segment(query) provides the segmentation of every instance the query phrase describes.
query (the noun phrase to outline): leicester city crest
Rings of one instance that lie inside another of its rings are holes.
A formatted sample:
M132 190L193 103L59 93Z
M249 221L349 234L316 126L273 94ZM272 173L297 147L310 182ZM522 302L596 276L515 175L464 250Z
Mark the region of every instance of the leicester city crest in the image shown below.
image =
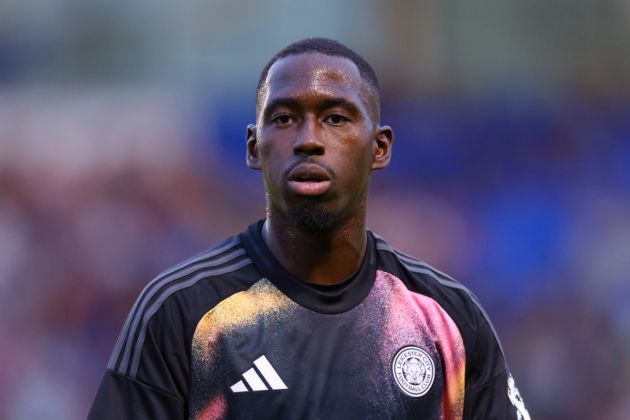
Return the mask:
M412 397L419 397L425 395L430 389L434 381L435 375L435 366L433 361L426 351L416 346L406 346L398 351L393 359L392 368L393 374L397 384L404 393Z

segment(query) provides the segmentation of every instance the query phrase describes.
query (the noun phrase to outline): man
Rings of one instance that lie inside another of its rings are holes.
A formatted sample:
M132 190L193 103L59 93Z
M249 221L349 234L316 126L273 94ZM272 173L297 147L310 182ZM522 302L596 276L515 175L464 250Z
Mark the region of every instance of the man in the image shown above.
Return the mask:
M262 71L257 92L256 124L247 127L247 165L262 172L266 193L267 217L220 245L158 276L141 294L124 325L90 413L90 419L328 419L401 418L432 419L529 419L528 415L509 372L496 333L474 296L465 287L420 261L396 251L380 237L366 230L366 203L371 172L388 166L394 136L391 128L379 125L380 103L378 81L371 67L361 57L336 41L316 38L296 42L278 53Z

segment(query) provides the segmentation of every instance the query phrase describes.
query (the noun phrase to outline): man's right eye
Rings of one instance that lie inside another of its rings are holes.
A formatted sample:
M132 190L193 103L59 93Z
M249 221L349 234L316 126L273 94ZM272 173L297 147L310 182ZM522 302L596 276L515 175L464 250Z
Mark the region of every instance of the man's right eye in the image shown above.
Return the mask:
M283 125L291 123L293 120L292 116L286 114L282 114L276 116L272 118L272 122L277 125Z

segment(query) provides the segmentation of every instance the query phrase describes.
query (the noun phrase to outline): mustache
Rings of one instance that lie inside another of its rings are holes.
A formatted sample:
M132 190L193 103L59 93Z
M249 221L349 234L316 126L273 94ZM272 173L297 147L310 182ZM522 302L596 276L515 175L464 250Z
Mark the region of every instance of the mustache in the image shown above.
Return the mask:
M291 172L298 166L304 164L310 164L318 166L323 169L329 174L331 178L335 178L336 174L334 170L329 166L323 162L320 161L316 158L308 157L308 158L294 162L283 172L283 179L288 179Z

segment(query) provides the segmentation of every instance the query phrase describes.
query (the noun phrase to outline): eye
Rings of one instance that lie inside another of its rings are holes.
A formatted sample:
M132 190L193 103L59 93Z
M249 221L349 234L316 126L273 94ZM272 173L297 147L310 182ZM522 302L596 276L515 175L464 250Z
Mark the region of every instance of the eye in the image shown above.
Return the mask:
M348 121L349 121L349 119L341 115L337 114L333 114L331 115L330 115L324 119L324 122L335 126L339 126Z
M277 125L286 125L292 122L294 118L290 115L286 114L281 114L272 118L272 123L276 124Z

